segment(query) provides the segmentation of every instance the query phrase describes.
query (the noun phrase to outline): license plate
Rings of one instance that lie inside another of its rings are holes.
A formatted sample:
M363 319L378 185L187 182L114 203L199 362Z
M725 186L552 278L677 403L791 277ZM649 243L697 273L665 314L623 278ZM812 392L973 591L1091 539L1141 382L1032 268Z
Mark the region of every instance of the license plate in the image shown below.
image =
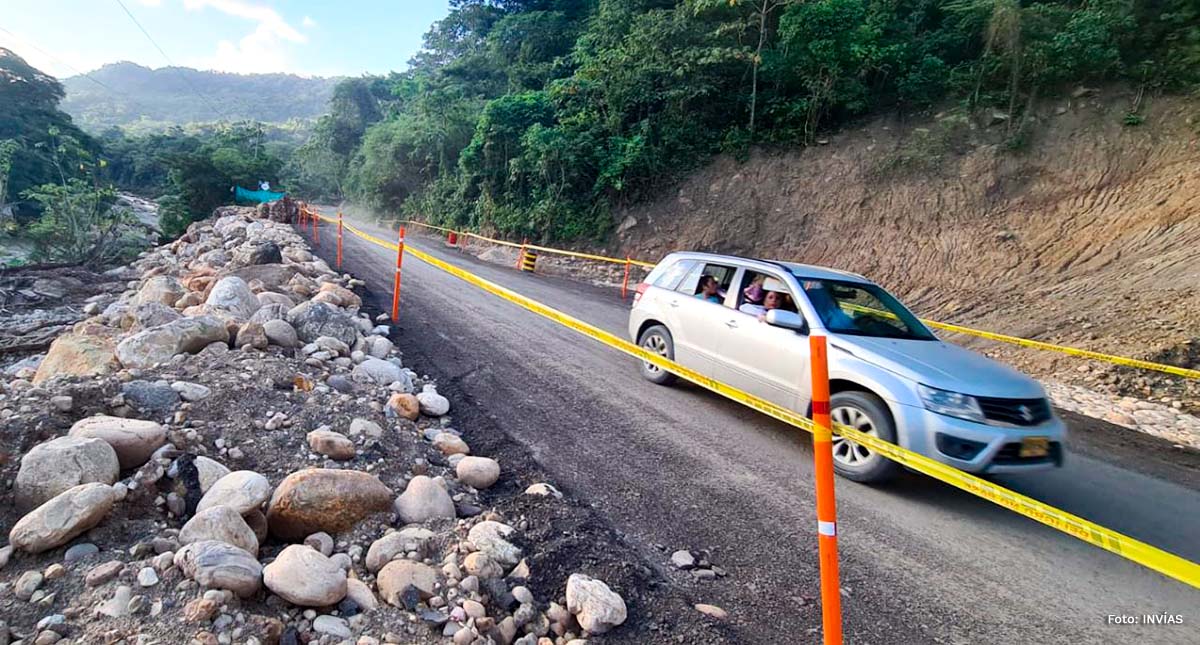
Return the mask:
M1029 458L1044 457L1048 455L1049 451L1049 440L1045 437L1027 437L1022 440L1019 452L1019 456L1023 458Z

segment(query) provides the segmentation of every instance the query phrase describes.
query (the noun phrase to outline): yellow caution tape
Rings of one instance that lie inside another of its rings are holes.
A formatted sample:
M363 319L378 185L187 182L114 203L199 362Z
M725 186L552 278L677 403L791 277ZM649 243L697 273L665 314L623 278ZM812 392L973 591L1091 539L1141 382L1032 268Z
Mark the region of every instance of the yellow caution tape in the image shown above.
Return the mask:
M938 329L969 335L1030 348L1061 353L1072 356L1111 363L1122 366L1156 371L1192 379L1200 379L1200 370L1186 368L1144 360L1108 354L1007 335L926 319L920 319L923 323ZM591 260L623 264L627 263L640 267L653 268L655 263L629 259L622 259L576 252L535 245L527 245L525 247L545 252ZM514 247L523 246L514 243L465 232L460 234L493 243ZM443 231L452 232L448 229L410 220L410 223ZM337 221L323 218L331 222Z
M1007 509L1196 588L1200 589L1200 565L1067 512L848 426L835 424L836 433L907 467ZM808 418L692 370L615 335L406 245L405 251L422 261L495 295L638 359L649 362L684 379L779 420L812 433L815 427ZM372 243L396 251L398 246L346 226L353 233Z

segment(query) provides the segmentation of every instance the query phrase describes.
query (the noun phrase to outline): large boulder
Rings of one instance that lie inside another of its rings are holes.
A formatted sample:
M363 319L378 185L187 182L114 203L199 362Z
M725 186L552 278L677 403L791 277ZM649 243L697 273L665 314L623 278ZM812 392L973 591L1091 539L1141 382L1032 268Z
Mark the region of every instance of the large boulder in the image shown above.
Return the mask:
M170 306L157 302L144 302L125 310L120 323L122 328L134 331L139 331L163 325L180 319L182 315Z
M184 574L205 588L227 589L244 598L254 595L261 588L262 578L262 567L255 557L246 551L230 544L213 540L206 540L185 545L174 555L174 563Z
M278 291L289 283L299 271L293 266L278 264L258 264L240 268L224 274L233 277L239 277L248 283L257 280L269 291Z
M233 472L221 478L206 492L197 505L197 513L218 506L228 506L241 515L245 515L258 509L271 496L271 487L266 477L254 471L244 470Z
M21 460L15 483L17 507L23 509L31 509L80 484L93 483L114 484L119 476L119 465L117 455L109 444L98 438L60 437L33 447Z
M251 250L248 260L251 265L258 265L277 264L282 263L282 258L279 246L274 241L266 241L256 246Z
M213 540L236 546L255 556L258 554L259 542L254 532L239 513L229 506L213 506L197 513L181 528L178 538L179 542L184 545L209 540Z
M299 343L299 339L295 329L286 320L278 319L266 321L263 325L263 329L269 344L287 348L295 348Z
M486 489L493 485L499 478L501 471L499 464L495 460L484 457L468 456L460 460L456 467L456 476L462 482L477 489Z
M454 503L446 489L436 481L424 475L419 475L410 480L405 490L395 501L395 510L403 523L415 524L441 518L454 518L456 514Z
M306 469L291 474L280 483L271 498L267 516L271 533L285 540L296 540L317 532L337 533L347 530L367 515L387 510L392 498L392 492L374 476L360 471L323 469Z
M32 381L36 386L56 376L69 376L92 377L107 374L117 370L121 367L114 353L117 346L117 331L102 325L82 323L71 333L61 335L53 341L45 357L40 364Z
M196 316L184 318L137 333L120 342L116 349L116 356L125 367L136 368L146 368L169 361L175 355L181 353L197 353L208 345L216 342L229 343L229 332L224 322L214 316Z
M244 321L249 319L257 310L260 306L258 299L244 279L236 276L227 276L217 281L210 291L205 303L210 308L226 312L236 320Z
M121 469L136 468L147 462L152 454L166 443L166 428L152 421L122 418L103 415L97 415L77 421L68 432L70 437L101 439L110 445L117 455Z
M347 573L328 557L306 545L293 544L285 548L264 570L264 584L274 593L292 604L308 607L322 607L334 605L341 601L347 593Z
M180 403L180 395L166 381L149 381L140 379L124 383L121 387L122 394L126 404L146 416L161 418L174 410Z
M388 361L373 357L369 357L355 367L352 372L352 378L358 382L367 383L373 383L379 385L388 385L396 381L407 382L406 376L400 367Z
M582 574L572 574L568 579L566 592L567 610L575 615L581 627L592 634L602 634L623 623L627 616L626 606L621 596L611 590L604 582Z
M368 550L365 562L369 571L375 573L388 563L399 556L403 556L410 552L416 552L424 557L427 544L436 536L433 532L423 527L406 527L401 530L389 533L372 543Z
M345 307L354 307L356 308L361 306L361 298L352 291L332 282L328 282L321 285L317 292L320 294L328 294L332 296L336 302L330 303Z
M430 566L421 563L405 560L394 560L385 565L378 573L376 582L379 593L387 603L399 607L405 607L403 599L409 586L414 588L421 600L427 600L436 594L440 577L437 570Z
M14 525L9 534L9 542L15 548L28 553L39 553L62 545L100 523L110 511L117 500L117 494L111 485L99 483L86 483L69 489L61 493L24 516Z
M159 303L169 307L173 306L175 302L185 295L187 291L183 285L175 278L167 275L157 275L147 280L138 291L135 299L138 304Z
M307 301L289 310L286 319L295 329L301 341L309 343L322 336L331 336L349 345L354 344L359 332L353 317L334 306L322 302Z

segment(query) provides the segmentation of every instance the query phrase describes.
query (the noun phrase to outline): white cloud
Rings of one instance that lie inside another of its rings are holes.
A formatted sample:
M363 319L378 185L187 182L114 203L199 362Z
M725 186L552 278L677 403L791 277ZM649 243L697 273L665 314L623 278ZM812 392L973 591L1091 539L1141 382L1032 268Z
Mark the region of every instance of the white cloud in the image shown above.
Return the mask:
M315 28L318 23L312 17L305 15L302 20L302 26L306 28Z
M292 45L307 43L307 37L291 25L275 9L239 0L184 0L185 8L192 11L210 8L225 14L257 23L253 31L236 42L225 40L218 41L216 52L210 57L197 59L192 63L198 67L240 73L251 73L292 71L290 51Z
M74 50L56 50L52 55L44 49L35 48L31 39L19 34L0 31L0 46L11 50L20 56L30 65L43 72L59 78L64 78L93 70L99 66L97 61Z

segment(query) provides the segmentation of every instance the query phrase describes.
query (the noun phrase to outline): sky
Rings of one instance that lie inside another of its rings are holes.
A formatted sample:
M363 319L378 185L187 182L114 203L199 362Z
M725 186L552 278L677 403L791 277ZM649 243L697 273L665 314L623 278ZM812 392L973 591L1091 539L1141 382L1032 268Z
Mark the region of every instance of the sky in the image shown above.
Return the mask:
M111 62L130 61L153 68L175 65L237 73L287 72L307 76L353 76L403 70L432 23L448 14L448 0L368 0L364 1L294 0L0 0L0 46L12 49L36 67L59 78L91 71ZM124 11L122 3L167 55L161 54Z

